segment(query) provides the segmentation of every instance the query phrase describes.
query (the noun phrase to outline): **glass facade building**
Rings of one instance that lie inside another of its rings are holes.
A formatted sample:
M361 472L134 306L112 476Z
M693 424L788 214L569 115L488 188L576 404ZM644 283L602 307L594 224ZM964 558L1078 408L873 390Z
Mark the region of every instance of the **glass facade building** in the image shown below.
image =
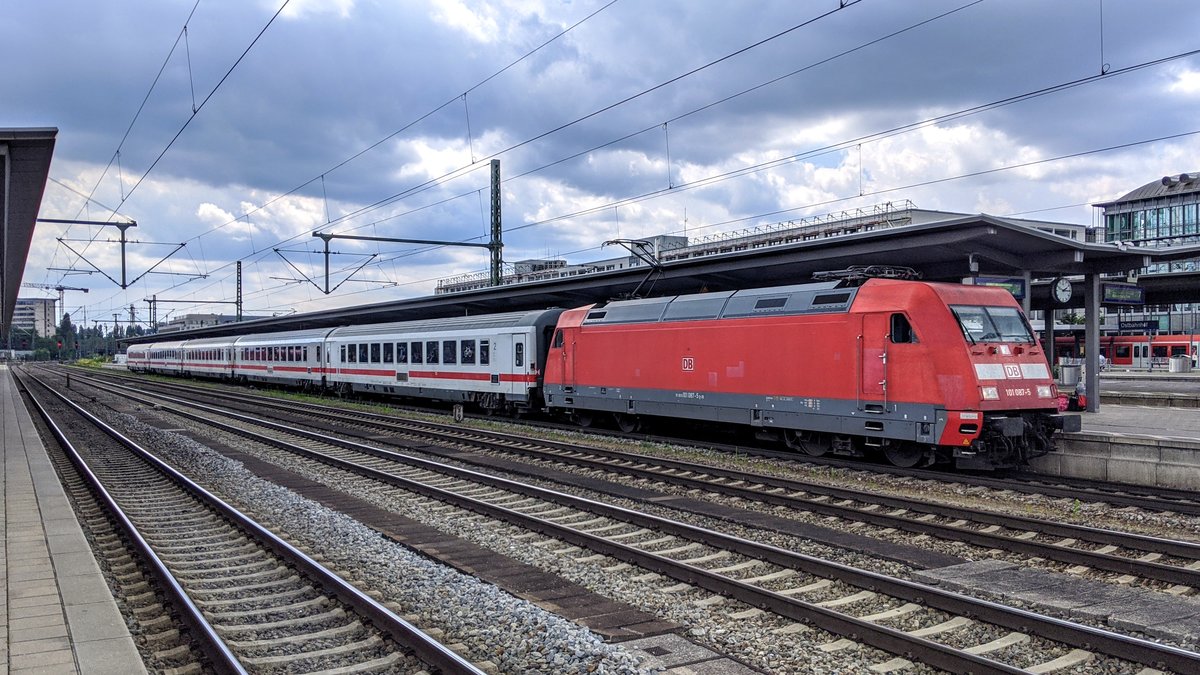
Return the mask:
M1190 172L1172 176L1167 176L1138 188L1116 200L1093 205L1102 210L1102 241L1111 243L1122 242L1137 246L1152 247L1200 245L1200 172ZM1122 319L1139 319L1157 323L1159 333L1197 332L1200 325L1197 321L1198 304L1181 305L1150 305L1140 308L1129 308L1122 311ZM1158 274L1200 271L1200 258L1158 262L1140 270L1138 274Z
M1104 242L1124 242L1139 246L1153 247L1200 244L1200 171L1165 177L1131 192L1117 200L1095 205L1103 210ZM1197 260L1159 262L1143 270L1144 273L1162 273L1182 271L1197 272Z

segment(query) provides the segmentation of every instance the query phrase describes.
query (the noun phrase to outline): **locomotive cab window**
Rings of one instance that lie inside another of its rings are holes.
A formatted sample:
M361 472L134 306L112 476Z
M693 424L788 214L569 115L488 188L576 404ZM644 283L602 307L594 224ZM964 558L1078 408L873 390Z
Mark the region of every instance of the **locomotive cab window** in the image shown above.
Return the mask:
M898 313L891 315L890 326L890 341L897 344L904 343L914 343L918 342L916 335L910 323L905 315Z
M557 330L554 336L552 346L554 348L562 348L564 344L564 338L562 330Z
M972 344L985 342L1034 343L1032 332L1028 324L1017 308L993 306L975 306L955 305L950 308L958 322L965 338Z

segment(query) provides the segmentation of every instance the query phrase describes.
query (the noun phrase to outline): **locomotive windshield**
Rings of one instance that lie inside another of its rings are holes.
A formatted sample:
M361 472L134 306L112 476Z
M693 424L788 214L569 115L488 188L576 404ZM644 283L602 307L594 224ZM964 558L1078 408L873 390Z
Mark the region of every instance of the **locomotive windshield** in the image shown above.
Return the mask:
M1009 342L1030 343L1034 341L1031 330L1018 309L1010 307L984 306L969 306L950 306L964 334L971 343L981 342Z

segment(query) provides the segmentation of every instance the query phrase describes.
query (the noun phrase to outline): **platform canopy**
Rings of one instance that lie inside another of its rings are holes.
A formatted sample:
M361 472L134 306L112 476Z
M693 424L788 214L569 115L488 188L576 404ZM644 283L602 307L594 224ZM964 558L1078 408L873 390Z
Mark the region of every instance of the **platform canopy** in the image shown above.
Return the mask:
M48 176L58 128L0 128L0 222L3 228L0 244L0 334L6 338L9 334L14 310L45 186Z
M1066 275L1125 274L1169 253L1165 250L1085 242L1036 229L1031 223L986 215L944 214L944 218L930 222L812 239L667 262L653 274L647 266L549 280L322 311L172 333L172 339L300 329L558 307L570 308L626 296L636 291L643 296L660 296L810 282L813 272L842 269L852 265L902 265L914 268L927 280L959 282L974 275L1045 278ZM1035 308L1049 303L1049 293L1043 286L1034 286L1031 293ZM162 336L143 336L130 342L154 340Z

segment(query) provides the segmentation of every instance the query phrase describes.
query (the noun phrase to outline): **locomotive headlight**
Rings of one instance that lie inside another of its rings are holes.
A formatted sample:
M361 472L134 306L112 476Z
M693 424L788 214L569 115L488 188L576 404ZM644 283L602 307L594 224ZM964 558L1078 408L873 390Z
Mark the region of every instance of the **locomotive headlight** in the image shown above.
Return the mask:
M1053 398L1052 390L1050 385L1037 385L1037 396L1040 398Z
M980 388L982 398L985 400L999 400L998 386L984 386Z

